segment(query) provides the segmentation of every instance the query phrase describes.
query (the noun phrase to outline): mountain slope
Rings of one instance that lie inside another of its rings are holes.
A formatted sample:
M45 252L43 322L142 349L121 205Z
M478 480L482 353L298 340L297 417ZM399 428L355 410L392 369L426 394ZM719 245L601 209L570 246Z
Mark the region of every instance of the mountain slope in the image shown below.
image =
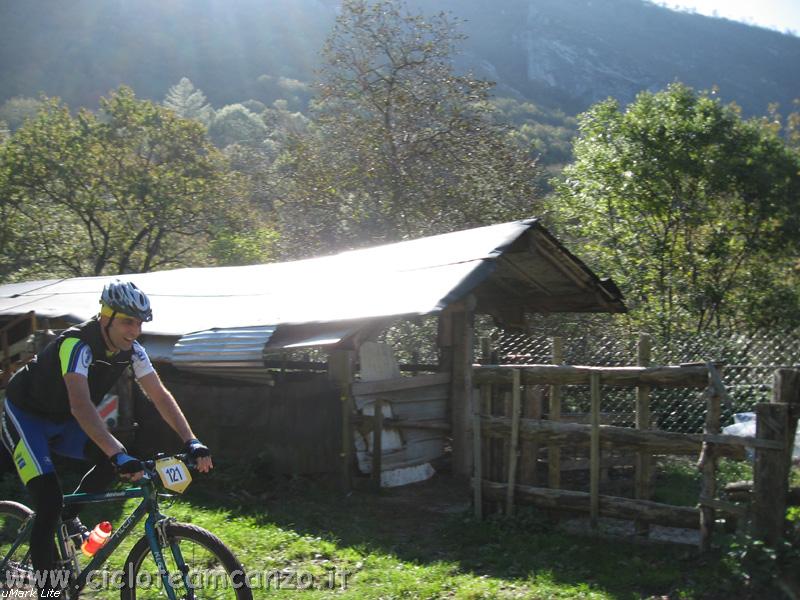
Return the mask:
M77 0L68 3L51 0L29 0L0 3L0 101L16 96L59 95L72 105L94 106L98 98L122 83L130 84L140 96L162 99L168 87L187 75L216 106L250 99L271 100L262 75L312 81L318 52L332 24L339 4L336 0L97 0ZM640 0L504 0L491 4L481 0L412 0L409 4L428 13L445 9L466 20L462 28L469 35L457 62L498 83L498 95L511 95L574 113L609 95L629 102L640 89L659 89L677 79L703 90L716 85L722 98L738 102L748 114L762 114L770 101L787 107L800 92L800 38L721 19L671 11Z

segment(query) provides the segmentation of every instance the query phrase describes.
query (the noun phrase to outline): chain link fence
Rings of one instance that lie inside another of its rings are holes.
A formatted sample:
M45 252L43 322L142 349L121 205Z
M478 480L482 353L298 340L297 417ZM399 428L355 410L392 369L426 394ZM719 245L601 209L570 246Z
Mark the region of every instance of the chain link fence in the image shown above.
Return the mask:
M722 376L732 403L723 407L722 426L732 423L734 414L751 411L756 403L770 400L773 373L776 368L800 366L800 329L786 332L770 332L752 335L716 331L672 337L669 341L652 339L650 365L673 365L710 362L721 364ZM562 339L564 364L600 366L636 366L638 336L620 335L590 335ZM654 389L651 394L653 425L662 430L686 433L701 433L705 416L705 402L699 399L699 390L679 389ZM553 360L553 338L498 331L491 335L492 362L503 364L551 364ZM601 409L610 423L630 426L635 404L635 389L603 388ZM588 386L562 386L563 415L589 412L590 400Z

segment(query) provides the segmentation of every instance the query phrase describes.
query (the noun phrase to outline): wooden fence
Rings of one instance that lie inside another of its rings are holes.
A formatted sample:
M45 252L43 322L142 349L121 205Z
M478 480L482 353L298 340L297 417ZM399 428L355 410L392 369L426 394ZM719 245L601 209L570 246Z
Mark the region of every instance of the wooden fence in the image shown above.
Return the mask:
M709 548L714 521L719 515L750 519L755 536L774 544L782 537L792 448L800 403L800 370L784 369L776 371L773 401L757 405L758 424L756 438L720 435L720 404L727 396L719 374L720 366L711 363L674 366L649 366L647 338L640 341L639 367L605 367L554 365L476 365L472 378L479 391L473 411L474 505L477 517L481 518L487 501L511 514L518 501L548 509L587 512L594 527L601 516L635 520L637 532L645 535L650 524L699 528L702 548ZM652 455L699 455L698 468L703 478L698 507L680 507L652 501ZM703 434L670 433L653 429L649 401L650 390L657 387L695 388L707 407ZM750 505L718 499L716 478L719 457L744 460L747 447L755 449L754 490ZM600 493L601 468L612 452L634 452L634 498ZM601 411L602 386L635 388L634 428L604 424L608 419ZM561 455L564 448L588 447L589 492L561 489ZM585 385L590 387L591 407L587 423L562 421L560 385ZM535 467L542 447L548 447L547 486L539 485ZM542 386L549 386L549 409L544 420ZM558 342L554 346L554 363L561 363Z
M34 342L30 341L30 336L36 332L37 326L37 319L34 310L12 319L0 329L0 387L4 388L15 371L26 364L35 354Z

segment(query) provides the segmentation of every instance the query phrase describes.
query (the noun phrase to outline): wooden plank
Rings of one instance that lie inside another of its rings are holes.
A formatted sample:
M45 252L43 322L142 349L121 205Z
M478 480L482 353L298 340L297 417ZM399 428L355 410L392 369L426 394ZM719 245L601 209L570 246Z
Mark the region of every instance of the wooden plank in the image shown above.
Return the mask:
M560 457L561 451L557 444L548 446L548 484L550 488L557 489L561 487ZM561 417L561 390L559 385L551 385L549 390L550 394L548 419L553 422L558 421ZM564 342L563 338L557 337L552 338L552 362L557 368L561 366L564 360ZM525 376L530 372L526 370Z
M703 434L684 434L655 430L641 431L629 428L606 425L600 425L600 445L605 449L646 451L652 454L696 455L702 450ZM542 444L552 444L576 446L586 446L590 443L591 425L554 422L543 420L520 419L520 438L537 440ZM510 419L502 417L482 416L482 425L485 436L507 437L511 429ZM715 444L718 455L741 460L745 458L744 446L729 444Z
M437 374L421 375L414 377L402 377L394 379L366 382L354 382L352 385L352 394L358 396L376 394L415 389L437 385L448 384L452 381L450 373L435 373Z
M452 425L451 435L452 443L452 464L454 475L468 477L472 472L473 457L471 455L472 446L469 436L469 430L471 426L471 400L473 385L472 377L474 325L473 327L475 300L474 296L470 295L464 300L463 309L453 314L453 367L452 372L450 413Z
M593 373L591 377L591 412L592 416L591 429L590 456L590 519L592 528L596 529L598 524L599 512L600 459L600 426L599 417L601 400L600 385L600 377L599 373Z
M384 400L378 399L375 404L375 411L373 427L373 441L372 460L371 464L372 468L372 481L374 489L380 492L381 484L383 447L382 443L383 419L383 410Z
M613 454L609 452L601 454L601 469L608 469L618 467L634 467L635 454L630 452ZM590 456L577 456L566 458L562 456L560 464L562 474L567 472L582 471L589 471L590 467Z
M515 375L512 386L512 397L511 418L512 422L511 437L509 448L508 483L506 502L506 515L512 515L514 502L514 487L516 483L516 479L519 447L519 424L521 416L521 389L519 371L515 371Z
M652 493L651 487L652 475L652 456L645 452L637 452L635 463L635 477L634 494L637 499L650 500ZM651 428L652 424L650 401L650 386L640 384L636 389L636 408L635 425L638 430L647 430ZM637 365L641 367L650 367L651 351L652 339L646 334L640 333L637 345ZM647 536L649 532L649 524L638 520L635 524L636 535Z
M746 517L748 513L747 507L743 505L727 502L712 498L700 497L698 504L701 506L707 506L724 513L740 517Z
M704 442L722 444L730 446L736 446L757 448L777 450L782 450L786 448L786 444L784 441L772 440L763 440L756 437L727 435L721 434L704 434L702 438Z
M485 381L495 383L510 383L513 369L523 369L522 383L526 385L588 385L592 371L601 373L604 385L614 387L634 387L640 385L648 385L654 387L670 387L705 388L708 384L708 370L705 365L640 367L636 366L620 367L575 366L567 365L528 365L524 366L506 365L477 365L474 369L474 382L480 383Z
M476 410L473 416L473 455L475 458L473 466L473 505L475 518L481 521L483 517L482 502L483 504L482 493L482 486L478 483L482 481L482 458L481 419L479 414Z
M368 382L392 380L400 379L401 375L391 347L387 344L369 341L361 343L359 350L359 373L361 382Z
M784 403L788 405L788 419L785 443L786 448L785 455L785 469L787 485L792 466L792 458L798 422L800 415L800 368L782 368L776 370L773 375L773 402Z
M650 501L603 495L599 495L599 512L601 516L634 520L640 520L659 525L697 529L698 525L698 509L694 507L680 507ZM518 501L544 508L555 510L586 513L590 511L590 493L583 492L517 485L515 491ZM484 498L500 500L506 496L506 484L483 480L482 487Z
M723 383L721 375L717 367L714 363L709 362L705 364L709 373L709 380L719 398L728 406L732 406L732 401L727 392L727 390Z
M519 475L519 483L526 485L538 485L538 464L539 446L535 441L525 440L521 440L521 445ZM542 409L543 395L541 386L525 386L523 395L524 397L524 408L521 416L526 418L535 419L542 419Z
M384 427L388 428L405 429L415 429L445 431L450 431L451 425L448 421L436 420L418 420L408 419L388 418L384 417L383 420ZM373 428L376 417L373 415L357 415L353 417L353 424L365 424Z
M756 448L753 471L754 475L752 517L752 531L754 537L773 547L777 547L783 537L785 521L786 499L788 482L786 476L783 451ZM756 434L759 439L780 441L785 444L788 421L788 404L784 403L758 403L755 408L757 419Z
M354 455L352 421L354 410L354 405L351 393L351 386L353 371L354 352L346 350L341 350L330 353L328 363L328 376L338 388L341 408L341 417L342 425L340 455L341 463L341 476L340 485L344 491L349 491L352 486L352 472Z

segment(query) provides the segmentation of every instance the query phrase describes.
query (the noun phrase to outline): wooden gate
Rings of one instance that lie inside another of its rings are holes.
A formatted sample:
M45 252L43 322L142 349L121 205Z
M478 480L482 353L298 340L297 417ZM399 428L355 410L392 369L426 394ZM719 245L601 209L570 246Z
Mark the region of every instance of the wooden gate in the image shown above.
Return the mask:
M757 405L758 427L756 438L720 435L720 402L727 396L716 365L708 365L609 367L557 365L481 365L474 368L473 380L477 387L473 410L474 504L476 515L481 518L488 503L510 515L516 503L525 503L548 509L587 512L595 528L600 515L635 520L638 533L646 533L650 524L695 528L700 528L702 549L709 547L713 524L718 515L750 518L756 536L771 542L781 539L792 449L800 402L800 370L776 371L773 401ZM698 467L703 478L698 507L680 507L652 501L651 459L653 455L699 455ZM652 427L648 394L653 387L696 388L707 408L703 434L685 434L660 431ZM720 456L744 461L746 447L755 448L754 493L751 505L720 500L716 486L716 470ZM601 493L601 469L603 461L619 451L635 452L635 481L633 498ZM635 428L606 424L600 408L603 386L636 388ZM562 489L560 457L563 448L588 447L589 492ZM591 389L591 408L587 424L561 421L560 390L562 385L585 385ZM547 447L547 485L537 479L536 461L542 447ZM540 386L549 386L549 409L544 416Z

